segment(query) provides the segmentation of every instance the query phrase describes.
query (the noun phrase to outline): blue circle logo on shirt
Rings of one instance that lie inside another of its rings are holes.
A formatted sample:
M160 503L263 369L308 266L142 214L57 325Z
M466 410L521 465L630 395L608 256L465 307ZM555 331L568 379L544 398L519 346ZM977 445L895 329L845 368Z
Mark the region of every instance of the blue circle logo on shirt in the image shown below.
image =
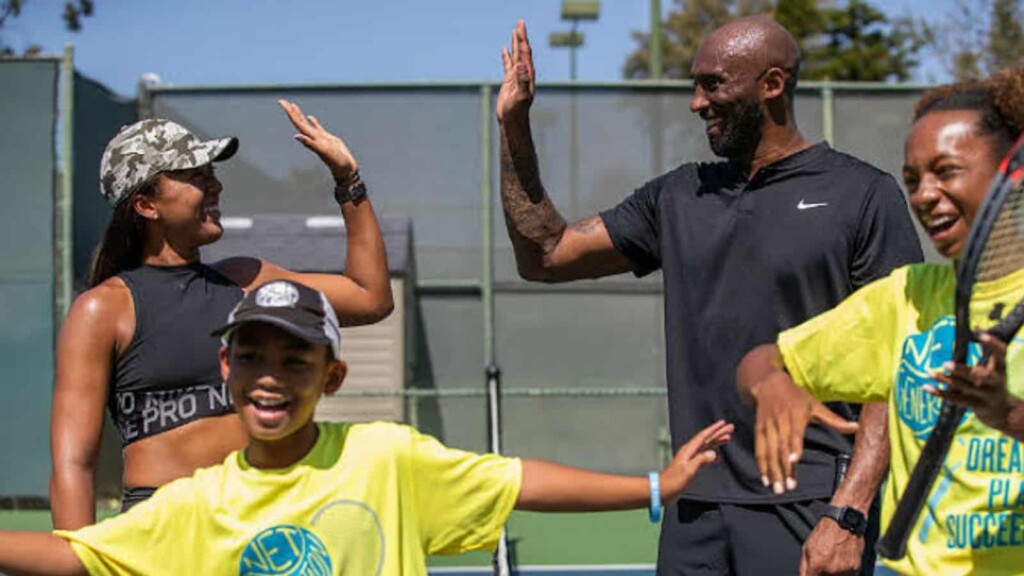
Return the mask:
M243 552L239 567L239 576L330 576L333 572L331 558L323 542L312 532L302 527L291 525L278 525L264 530L251 539Z
M947 316L937 321L929 330L909 336L905 339L896 380L894 394L895 407L901 422L913 431L916 438L926 440L936 423L941 408L942 400L924 391L924 385L945 387L931 378L931 373L941 370L943 363L952 359L955 329L955 323L952 317ZM973 342L968 348L968 363L974 364L980 357L980 346ZM969 412L964 414L964 420L969 416Z

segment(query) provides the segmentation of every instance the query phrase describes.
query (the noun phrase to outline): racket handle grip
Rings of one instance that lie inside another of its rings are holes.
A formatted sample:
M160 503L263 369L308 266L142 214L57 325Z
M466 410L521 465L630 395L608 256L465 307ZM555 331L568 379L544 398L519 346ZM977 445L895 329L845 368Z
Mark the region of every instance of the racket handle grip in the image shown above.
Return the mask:
M842 483L846 476L851 460L851 456L845 453L841 453L836 456L836 470L834 478L834 483L832 492L835 493Z

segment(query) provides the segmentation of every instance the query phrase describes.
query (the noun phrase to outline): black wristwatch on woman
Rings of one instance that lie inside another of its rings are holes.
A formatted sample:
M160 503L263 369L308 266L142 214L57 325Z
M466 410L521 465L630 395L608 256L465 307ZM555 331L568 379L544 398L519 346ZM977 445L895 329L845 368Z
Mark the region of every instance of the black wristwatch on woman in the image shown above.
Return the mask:
M367 194L367 189L358 172L355 172L351 178L346 182L336 181L334 193L335 198L339 205L351 201L357 205Z

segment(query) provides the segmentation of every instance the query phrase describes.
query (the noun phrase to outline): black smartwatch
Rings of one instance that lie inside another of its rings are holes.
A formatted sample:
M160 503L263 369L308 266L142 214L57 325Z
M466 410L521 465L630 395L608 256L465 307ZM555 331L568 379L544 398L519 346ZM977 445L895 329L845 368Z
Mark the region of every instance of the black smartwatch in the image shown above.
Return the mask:
M336 182L334 193L335 198L339 205L351 201L357 204L367 195L367 187L357 173L352 182L345 185Z
M823 515L836 521L840 527L859 537L863 537L867 529L867 519L865 514L856 509L844 506L840 507L831 505L827 505L826 509Z

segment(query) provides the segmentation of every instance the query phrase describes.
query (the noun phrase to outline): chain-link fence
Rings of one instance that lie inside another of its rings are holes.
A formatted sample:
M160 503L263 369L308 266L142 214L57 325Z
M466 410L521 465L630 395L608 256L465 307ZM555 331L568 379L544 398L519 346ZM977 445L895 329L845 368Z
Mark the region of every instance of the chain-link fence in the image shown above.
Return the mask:
M56 206L59 192L57 157L58 96L61 62L55 58L26 61L0 62L0 193L4 197L0 220L4 241L0 247L0 341L0 361L5 369L1 392L4 402L0 403L0 437L6 439L0 453L0 495L44 495L50 467L48 436L51 387L53 379L54 309L60 265L55 247L58 221Z
M409 355L413 364L405 390L407 419L454 446L480 451L488 449L484 369L493 356L502 370L504 449L509 453L622 472L640 472L657 466L667 453L662 295L659 275L639 280L628 275L556 286L531 284L518 279L498 199L497 127L492 114L497 85L482 83L416 85L197 87L150 86L140 91L138 101L121 99L85 77L73 77L73 134L59 135L55 78L60 64L57 60L0 64L2 190L9 210L4 211L9 242L2 258L5 326L0 351L9 366L24 366L4 382L6 396L18 398L0 409L0 430L19 440L1 452L0 467L26 470L23 484L10 484L10 474L0 480L0 494L45 493L53 334L57 315L31 311L51 307L56 295L53 253L70 253L79 288L109 211L97 193L96 172L102 147L119 126L142 116L168 117L205 136L236 135L242 140L239 155L217 168L226 189L220 202L226 217L268 214L336 215L329 175L317 159L291 138L294 131L275 100L292 99L345 139L355 154L380 215L410 218L413 230L413 322ZM531 115L543 180L556 205L569 220L612 206L648 179L686 160L711 160L701 121L687 110L693 88L684 82L628 82L603 84L541 84ZM911 107L923 87L807 82L798 89L797 116L804 135L812 141L825 140L898 176ZM73 234L63 242L52 224L56 172L65 172L73 184ZM73 143L66 154L69 168L58 171L56 150L65 136Z
M487 449L484 367L492 351L503 373L505 451L615 471L638 472L655 467L667 451L662 297L659 277L638 280L628 276L557 286L533 285L518 279L498 200L497 129L493 117L496 84L281 87L151 87L143 101L143 114L171 118L208 136L237 135L242 143L239 155L219 170L226 189L221 202L225 214L293 213L304 214L334 213L329 176L316 159L290 138L293 130L275 103L278 97L293 100L345 139L357 157L380 213L405 216L413 221L416 297L421 322L414 357L418 367L406 393L415 408L407 416L453 445L476 450ZM570 221L613 205L648 179L686 160L710 160L701 120L687 110L693 88L684 83L619 83L600 85L541 85L532 110L532 125L545 187ZM809 84L799 89L796 113L804 135L813 141L828 139L837 147L898 175L904 136L919 88L875 85Z

